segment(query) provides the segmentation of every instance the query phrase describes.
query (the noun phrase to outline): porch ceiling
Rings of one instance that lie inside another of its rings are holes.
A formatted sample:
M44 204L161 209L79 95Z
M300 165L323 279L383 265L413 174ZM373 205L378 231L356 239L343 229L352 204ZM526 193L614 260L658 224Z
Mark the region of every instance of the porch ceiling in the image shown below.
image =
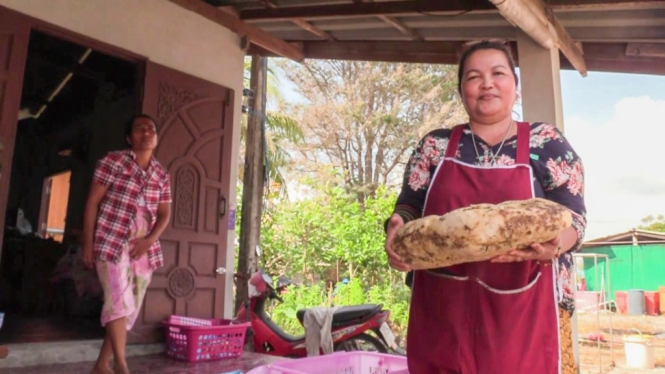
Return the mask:
M511 41L517 61L516 34L515 29L488 0L226 0L202 0L210 4L221 7L235 14L241 19L277 38L293 43L301 48L306 58L391 61L395 62L456 63L458 50L465 41L492 38L501 38ZM573 40L581 44L588 70L635 73L665 74L665 1L593 0L547 0L543 3L558 19ZM264 49L252 44L248 53L272 54ZM572 68L568 60L562 56L562 68ZM535 3L539 0L523 0Z

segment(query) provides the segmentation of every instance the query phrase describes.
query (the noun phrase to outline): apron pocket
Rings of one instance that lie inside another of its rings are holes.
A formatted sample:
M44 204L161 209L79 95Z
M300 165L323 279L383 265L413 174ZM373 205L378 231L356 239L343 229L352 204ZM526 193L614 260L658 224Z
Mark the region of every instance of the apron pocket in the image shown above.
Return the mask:
M476 282L484 288L492 293L508 295L513 294L517 294L525 292L529 290L534 287L540 278L542 274L541 272L538 272L532 281L531 281L526 285L520 288L503 290L491 287L480 279L481 278L476 278Z
M469 280L469 276L461 276L450 274L446 274L444 273L431 271L427 270L426 273L429 275L438 277L451 280L462 281L467 281Z
M555 374L558 368L558 309L555 301L554 286L551 275L538 270L526 284L522 283L520 288L499 289L489 285L478 278L474 278L475 293L481 306L474 322L476 335L474 350L478 357L485 357L487 361L478 361L478 373Z

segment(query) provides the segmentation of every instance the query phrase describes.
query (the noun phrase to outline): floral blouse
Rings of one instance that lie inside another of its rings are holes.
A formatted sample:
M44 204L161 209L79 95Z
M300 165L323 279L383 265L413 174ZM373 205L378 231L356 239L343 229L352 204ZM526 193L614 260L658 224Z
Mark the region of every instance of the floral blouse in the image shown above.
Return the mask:
M573 217L573 226L578 234L578 241L571 251L578 250L583 239L586 225L584 195L584 174L581 160L559 130L553 125L534 122L531 126L530 141L530 155L534 176L533 184L536 196L554 201L569 208ZM437 166L445 154L452 129L438 129L429 133L419 142L406 167L402 190L398 198L394 212L398 214L407 222L421 217L428 188ZM480 165L489 165L494 153L498 151L500 145L491 146L476 136L476 146L480 159L476 153L469 128L463 131L455 158L466 163ZM572 278L575 274L574 261L570 251L559 257L559 275L560 305L572 313L574 309L574 294ZM510 165L515 163L517 143L517 137L508 138L494 161L494 165Z

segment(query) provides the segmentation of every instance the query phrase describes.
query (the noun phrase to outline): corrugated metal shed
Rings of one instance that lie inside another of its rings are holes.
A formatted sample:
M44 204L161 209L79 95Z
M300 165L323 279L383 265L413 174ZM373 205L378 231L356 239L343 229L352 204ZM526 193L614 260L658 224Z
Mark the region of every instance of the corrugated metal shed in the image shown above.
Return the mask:
M662 270L665 263L665 244L646 244L644 245L616 245L595 247L592 251L584 251L608 255L610 268L610 297L614 299L616 291L627 291L633 289L648 291L657 291L659 287L665 287L665 271ZM586 280L587 291L600 291L602 275L605 264L604 258L599 258L596 270L593 259L584 258L584 276ZM609 289L606 283L603 288Z
M613 300L615 291L626 291L632 289L639 289L647 291L657 291L659 287L665 286L665 272L663 268L665 261L665 233L634 229L585 242L582 249L582 253L595 253L607 255L609 259L610 271L610 295ZM598 257L598 267L594 266L594 260L590 258L584 258L584 276L586 280L587 291L600 291L600 280L603 276L605 258ZM606 290L608 285L604 284Z

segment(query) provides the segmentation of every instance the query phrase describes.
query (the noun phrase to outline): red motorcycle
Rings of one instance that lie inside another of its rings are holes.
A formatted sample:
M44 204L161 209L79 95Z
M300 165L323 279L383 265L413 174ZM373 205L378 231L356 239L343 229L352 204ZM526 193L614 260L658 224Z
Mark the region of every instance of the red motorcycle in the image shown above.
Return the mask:
M391 311L381 309L383 305L368 304L362 305L341 307L334 313L331 332L335 351L371 351L385 353L389 351L404 356L405 352L395 342L395 336L387 323ZM251 321L251 333L255 352L264 353L284 357L303 357L307 356L305 341L305 336L291 336L274 323L265 310L267 300L274 300L283 301L273 287L271 277L261 272L253 273L249 281L249 308L245 305L241 306L236 318L239 321ZM297 317L302 325L306 309L297 311ZM242 275L236 274L234 278L241 279ZM281 284L280 289L285 288L287 284ZM248 319L247 312L248 308L250 312ZM369 334L370 330L375 335Z

